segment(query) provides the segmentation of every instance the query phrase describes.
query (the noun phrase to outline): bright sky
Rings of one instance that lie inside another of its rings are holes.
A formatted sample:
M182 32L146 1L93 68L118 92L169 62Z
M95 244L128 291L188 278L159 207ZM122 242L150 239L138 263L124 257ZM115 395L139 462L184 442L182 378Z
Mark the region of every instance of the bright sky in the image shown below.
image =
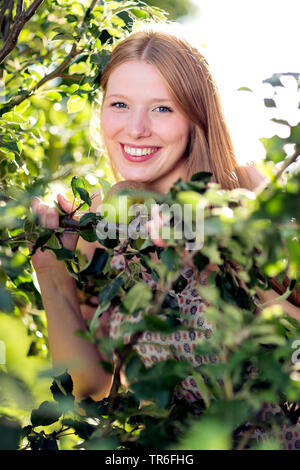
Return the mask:
M199 15L186 21L182 27L186 38L201 50L207 59L218 84L226 117L233 139L237 154L246 160L259 158L264 155L264 148L257 138L274 136L274 130L284 137L287 127L269 123L270 109L266 113L262 97L266 97L270 86L261 84L263 80L278 72L300 72L299 32L300 0L232 0L193 0L199 4ZM288 85L291 92L284 89L281 98L281 107L288 108L286 112L292 114L291 120L299 118L295 82L292 78ZM243 86L251 88L255 93L236 90Z

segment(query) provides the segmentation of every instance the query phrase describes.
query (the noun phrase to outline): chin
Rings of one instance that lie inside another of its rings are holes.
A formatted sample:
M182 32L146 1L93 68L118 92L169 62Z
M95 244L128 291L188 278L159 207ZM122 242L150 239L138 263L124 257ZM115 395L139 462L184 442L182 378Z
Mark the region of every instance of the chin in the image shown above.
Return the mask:
M128 170L120 171L119 171L121 176L126 180L130 180L142 183L144 183L150 182L154 179L150 177L146 175L145 176L145 171L144 173L140 171L136 172L126 169Z

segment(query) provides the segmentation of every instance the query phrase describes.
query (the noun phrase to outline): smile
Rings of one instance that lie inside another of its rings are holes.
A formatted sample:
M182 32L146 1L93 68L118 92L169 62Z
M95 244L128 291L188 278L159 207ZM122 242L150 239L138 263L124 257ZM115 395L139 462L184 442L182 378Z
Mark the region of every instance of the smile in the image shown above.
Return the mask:
M151 158L159 151L161 147L132 147L128 145L124 144L121 144L122 149L124 157L128 160L130 161L137 162L142 162L147 160Z

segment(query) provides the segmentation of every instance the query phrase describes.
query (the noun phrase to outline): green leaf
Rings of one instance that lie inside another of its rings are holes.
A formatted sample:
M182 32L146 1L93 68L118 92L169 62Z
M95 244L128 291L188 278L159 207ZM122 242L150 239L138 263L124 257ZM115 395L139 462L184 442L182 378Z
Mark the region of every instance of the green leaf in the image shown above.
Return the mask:
M75 252L65 248L61 248L57 249L46 246L44 246L43 248L42 246L42 251L47 250L49 250L53 252L58 260L63 261L61 260L66 260L73 259L75 256Z
M42 233L41 234L36 241L33 247L31 254L31 256L33 256L38 248L40 248L45 245L52 235L53 234L53 230L51 229L43 229Z
M206 184L210 181L213 175L209 172L207 172L201 171L203 172L198 172L192 175L191 180L192 181L202 182Z
M0 450L18 450L20 442L22 431L21 425L19 421L13 417L2 414L0 416L0 437L1 435L0 444Z
M62 97L60 93L55 91L50 91L45 94L45 97L51 100L52 101L61 101Z
M73 401L74 400L74 396L72 395L73 389L73 382L71 376L66 372L56 377L55 376L50 389L51 390L54 400L59 403L60 403L64 401L66 397L67 397Z
M88 242L94 242L98 240L97 235L95 229L85 229L79 231L79 236L80 234L81 238Z
M131 288L128 293L123 303L129 313L133 313L135 310L139 309L144 308L148 305L152 298L152 294L151 289L146 286L146 285L142 283L138 283Z
M12 111L5 113L0 118L8 122L19 124L27 123L27 120L20 115Z
M99 299L100 303L104 303L109 301L113 299L116 295L118 292L120 288L124 283L124 281L123 277L118 277L111 282L111 284L107 285L103 288L102 289L99 295Z
M265 98L264 101L265 106L269 108L270 107L276 107L276 104L274 100L270 98Z
M77 187L76 189L82 201L86 202L88 205L90 207L92 203L88 192L87 190L81 187Z
M0 146L3 147L7 148L9 150L14 152L18 154L20 154L21 150L21 142L17 142L12 139L7 135L0 135Z
M81 227L88 226L86 225L92 224L96 224L98 219L97 215L94 213L86 213L81 217L79 222Z
M93 63L97 65L100 69L102 72L110 59L110 54L106 51L104 51L104 50L99 53L93 53L90 57L91 63Z
M55 250L60 250L62 247L61 242L59 242L59 241L54 232L47 242L47 246Z
M197 384L197 386L201 394L205 404L207 408L209 407L210 403L210 395L209 388L205 383L202 375L199 373L195 371L194 373L193 371L193 375Z
M252 92L254 91L247 87L241 87L236 90L238 91L245 91Z
M13 298L10 292L5 288L0 285L0 311L9 313L13 311L14 305Z
M45 401L38 407L40 408L32 410L31 415L31 422L33 426L33 427L42 426L47 426L57 421L61 415L61 414L56 404L52 402L46 401Z
M65 216L63 215L67 215L67 212L64 211L58 203L57 201L54 201L54 203L58 212L60 213L58 214Z
M68 23L71 23L78 22L78 17L75 15L71 14L67 14L65 18L66 18Z
M160 255L160 258L165 265L167 266L168 270L173 271L179 268L179 256L176 250L176 248L172 247L168 247L162 251Z
M99 305L98 306L91 321L89 325L89 328L93 335L94 334L95 334L99 324L99 319L100 315L110 307L110 301L106 302L106 303Z
M88 192L85 188L85 183L83 178L77 177L73 177L71 181L71 186L75 199L78 195L82 201L86 202L89 207L91 206L91 200ZM84 208L85 207L81 208L84 209Z
M78 190L77 192L78 187L84 188L85 186L85 184L83 178L77 177L76 176L72 178L71 182L71 186L73 193L74 197L77 197L78 195Z
M68 114L69 113L76 113L80 111L85 107L86 103L86 99L81 97L78 95L71 95L67 103Z
M83 276L95 276L98 278L102 272L107 263L109 256L108 252L107 251L97 247L92 258L84 268L80 271L80 275Z
M164 320L156 315L151 315L145 314L144 313L143 318L147 327L148 328L153 331L169 334L173 332L174 328L172 324L171 326L168 321Z
M137 8L134 8L130 9L130 12L135 16L138 18L144 19L147 18L147 13L141 9Z
M91 200L88 192L85 188L85 183L83 178L77 177L73 177L71 181L71 186L75 199L78 195L80 197L82 201L86 202L89 207L91 206Z
M97 427L96 425L90 424L86 422L77 420L77 419L64 418L62 421L62 424L68 427L70 427L74 429L76 435L82 439L89 439Z
M52 41L59 40L67 39L68 40L72 40L74 39L73 35L69 32L59 27L55 28L54 27L54 31L58 31L58 35L57 33L52 39Z

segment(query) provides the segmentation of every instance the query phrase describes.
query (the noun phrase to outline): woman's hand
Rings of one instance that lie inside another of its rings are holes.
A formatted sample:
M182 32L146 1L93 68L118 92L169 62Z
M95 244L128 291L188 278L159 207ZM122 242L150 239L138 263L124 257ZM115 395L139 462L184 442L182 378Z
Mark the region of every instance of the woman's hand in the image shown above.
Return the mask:
M59 217L60 215L57 209L46 204L39 198L35 197L32 201L32 211L37 214L41 225L45 227L55 229L59 227ZM47 250L43 252L39 248L32 257L33 268L37 271L54 268L62 265L62 263L56 259L54 254ZM78 234L73 232L67 232L65 231L60 238L63 247L72 251L74 251L76 247L78 239ZM73 207L72 203L59 194L57 197L57 201L61 208L67 213L72 212Z
M147 229L151 238L153 243L159 247L163 248L167 247L167 245L159 235L159 231L163 226L164 222L167 216L161 213L160 214L159 205L157 204L152 208L151 215L152 219L147 222Z

